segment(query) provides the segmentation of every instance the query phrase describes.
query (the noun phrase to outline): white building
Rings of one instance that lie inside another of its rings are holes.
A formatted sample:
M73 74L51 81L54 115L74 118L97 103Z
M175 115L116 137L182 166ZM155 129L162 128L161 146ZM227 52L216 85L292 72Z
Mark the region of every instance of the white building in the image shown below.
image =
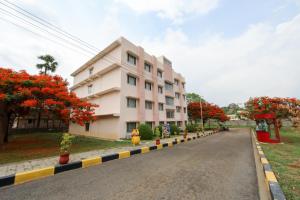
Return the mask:
M143 48L135 45L122 37L112 43L102 51L74 72L71 74L74 78L74 83L71 89L79 97L88 101L99 105L95 112L97 120L88 124L84 127L71 123L69 129L70 133L109 139L116 139L129 137L132 129L136 127L141 123L147 123L153 127L165 123L174 123L183 128L187 120L187 108L185 94L185 80L181 75L173 70L171 61L164 56L158 57L152 56L145 52Z

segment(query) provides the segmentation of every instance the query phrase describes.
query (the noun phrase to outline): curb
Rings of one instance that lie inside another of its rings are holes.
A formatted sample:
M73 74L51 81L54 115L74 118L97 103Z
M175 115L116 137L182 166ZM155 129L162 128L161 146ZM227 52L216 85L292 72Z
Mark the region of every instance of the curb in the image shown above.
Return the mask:
M159 145L155 145L143 147L129 151L125 151L107 155L103 156L98 156L84 159L80 161L76 161L63 165L57 165L39 169L31 170L32 171L19 172L11 175L5 176L0 177L0 188L11 185L16 185L46 177L53 176L56 174L71 170L80 168L84 168L101 164L112 160L129 158L130 157L137 154L142 154L147 153L154 150L159 150L165 148L174 146L174 145L194 140L199 138L208 136L216 133L219 131L214 131L204 134L199 135L201 136L196 137L192 137L185 139L179 139L175 138L175 140L167 143L163 143Z
M260 163L262 167L264 175L265 182L266 184L272 200L286 200L286 198L280 186L272 169L271 166L268 161L264 154L264 153L254 133L253 129L251 129L252 135L253 136L255 140L255 144L257 152L258 152Z

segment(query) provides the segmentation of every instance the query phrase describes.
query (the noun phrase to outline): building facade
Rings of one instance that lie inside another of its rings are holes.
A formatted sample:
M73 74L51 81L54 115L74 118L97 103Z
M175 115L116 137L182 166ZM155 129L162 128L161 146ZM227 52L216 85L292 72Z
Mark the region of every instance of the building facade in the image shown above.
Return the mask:
M160 124L173 123L184 128L187 121L187 109L185 93L185 80L181 75L173 70L171 61L164 56L158 57L147 54L142 47L135 45L126 39L122 37L112 43L81 67L71 74L74 78L74 83L71 89L79 97L88 101L99 105L95 113L97 119L93 122L87 124L83 127L73 123L70 124L69 131L70 133L109 139L113 139L128 138L132 129L136 127L141 123L146 123L153 127Z

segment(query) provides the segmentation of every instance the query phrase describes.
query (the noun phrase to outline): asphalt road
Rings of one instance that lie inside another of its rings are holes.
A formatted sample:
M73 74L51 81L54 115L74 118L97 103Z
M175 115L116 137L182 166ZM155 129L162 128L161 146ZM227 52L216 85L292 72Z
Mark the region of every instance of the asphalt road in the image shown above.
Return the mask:
M246 199L253 200L258 199L257 181L253 154L250 135L248 129L236 129L229 132L222 133L177 145L171 148L166 148L145 154L140 154L126 159L110 161L98 166L82 169L78 169L55 175L55 176L15 186L11 186L0 189L0 199L25 199L56 199L124 199L128 200L135 199L149 199L153 200L160 199L202 199L217 200L221 199L240 200Z

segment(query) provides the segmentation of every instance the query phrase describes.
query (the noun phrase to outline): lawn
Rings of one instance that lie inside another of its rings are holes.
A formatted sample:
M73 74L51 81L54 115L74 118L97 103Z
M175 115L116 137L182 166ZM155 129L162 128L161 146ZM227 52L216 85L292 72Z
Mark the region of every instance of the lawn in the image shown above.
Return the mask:
M287 199L292 200L300 200L300 131L293 129L284 129L280 131L282 139L283 144L262 144L263 149L265 154L269 161L272 166L272 168L275 173L280 185L285 193Z
M9 139L9 143L4 145L0 150L0 164L2 164L40 158L52 156L55 156L59 154L59 146L62 135L62 133L36 133L26 134L18 134L12 135ZM130 145L130 141L109 141L92 138L81 136L76 136L73 142L71 153L85 152L90 150L103 149L115 147L128 146Z

